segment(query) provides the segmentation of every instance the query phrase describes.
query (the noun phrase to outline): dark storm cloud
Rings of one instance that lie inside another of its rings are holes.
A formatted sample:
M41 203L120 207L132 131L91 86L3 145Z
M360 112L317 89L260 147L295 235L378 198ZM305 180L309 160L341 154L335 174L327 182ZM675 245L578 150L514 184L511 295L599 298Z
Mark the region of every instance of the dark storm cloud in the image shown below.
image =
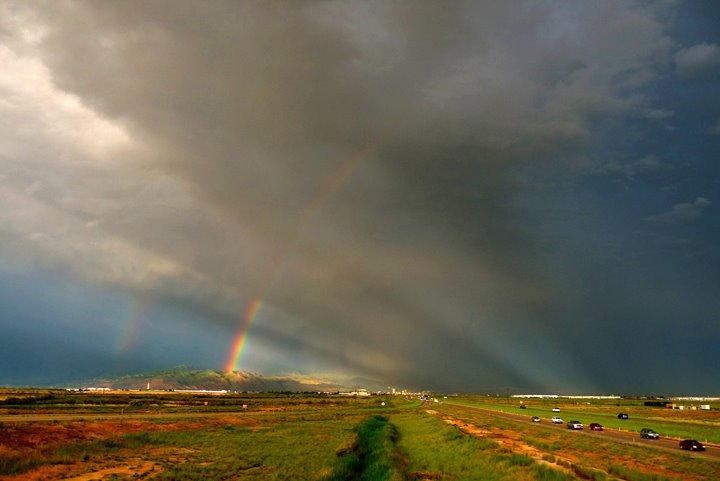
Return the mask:
M208 316L220 330L236 323L250 298L263 295L269 314L257 324L256 335L283 350L292 362L340 366L399 381L441 386L510 384L564 389L602 387L586 379L584 363L574 363L556 334L576 314L563 305L570 290L548 264L533 212L521 207L533 168L578 172L586 168L585 152L597 142L596 131L607 121L628 116L658 122L674 113L641 92L670 62L673 45L662 24L666 10L647 2L604 2L591 5L489 2L155 2L51 2L20 18L35 18L43 35L35 48L57 89L75 95L85 107L123 129L128 144L110 154L113 175L102 178L103 165L74 167L75 177L55 188L32 173L12 173L13 195L33 201L35 219L47 208L63 211L64 242L75 248L42 253L59 258L80 277L174 300ZM708 53L690 49L674 55L679 72L701 64ZM628 177L657 165L650 155L623 170ZM105 255L123 267L106 273ZM69 186L60 203L54 193ZM39 226L24 233L45 234ZM50 246L38 236L34 246Z

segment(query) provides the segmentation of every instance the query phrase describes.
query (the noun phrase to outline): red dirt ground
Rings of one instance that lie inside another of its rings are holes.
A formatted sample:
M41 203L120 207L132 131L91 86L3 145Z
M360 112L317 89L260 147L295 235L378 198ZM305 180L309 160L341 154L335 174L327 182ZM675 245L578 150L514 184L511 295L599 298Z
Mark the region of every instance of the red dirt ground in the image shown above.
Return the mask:
M221 426L242 424L251 429L255 423L254 419L231 417L206 418L201 421L180 421L166 422L135 420L121 421L100 421L14 424L6 423L0 428L0 457L42 457L50 456L62 446L111 438L127 434L158 431L199 429L211 426ZM162 470L160 465L138 456L138 451L121 449L113 452L111 456L90 456L88 460L55 464L46 464L17 475L0 476L1 481L34 481L62 479L79 481L109 479L114 475L120 478L131 478L133 474ZM187 450L179 449L152 450L153 457L161 454L164 459L176 462L183 462L187 455Z

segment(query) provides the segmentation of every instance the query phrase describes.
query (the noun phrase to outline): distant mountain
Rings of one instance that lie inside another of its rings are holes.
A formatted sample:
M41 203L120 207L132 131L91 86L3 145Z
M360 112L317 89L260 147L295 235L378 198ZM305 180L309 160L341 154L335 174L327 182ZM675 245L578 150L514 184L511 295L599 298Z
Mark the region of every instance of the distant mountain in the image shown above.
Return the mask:
M72 383L72 387L88 387L131 390L147 389L149 383L151 390L193 390L253 392L275 392L284 391L303 392L312 391L329 392L353 390L359 388L375 391L381 389L378 383L365 379L361 384L357 378L349 378L339 379L332 376L318 375L293 374L281 376L264 376L253 372L241 371L226 372L222 371L196 369L185 366L180 366L162 371L130 374L113 377L88 380Z

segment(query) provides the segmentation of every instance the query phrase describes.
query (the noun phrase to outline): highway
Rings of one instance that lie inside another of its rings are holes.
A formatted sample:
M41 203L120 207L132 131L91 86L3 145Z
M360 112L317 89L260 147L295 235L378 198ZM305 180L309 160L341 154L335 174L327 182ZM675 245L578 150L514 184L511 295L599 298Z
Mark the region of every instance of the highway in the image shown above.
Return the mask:
M576 435L595 436L628 444L645 446L677 453L685 453L689 455L711 459L720 460L720 447L705 444L707 450L703 452L690 452L679 448L679 440L675 439L663 438L657 440L641 438L638 433L605 428L603 431L592 431L588 429L578 430L569 430L565 423L561 424L553 424L549 418L541 418L541 422L533 422L530 415L521 415L472 406L452 403L445 405L465 410L480 412L502 418L524 423L530 424L548 429L560 429L571 432Z

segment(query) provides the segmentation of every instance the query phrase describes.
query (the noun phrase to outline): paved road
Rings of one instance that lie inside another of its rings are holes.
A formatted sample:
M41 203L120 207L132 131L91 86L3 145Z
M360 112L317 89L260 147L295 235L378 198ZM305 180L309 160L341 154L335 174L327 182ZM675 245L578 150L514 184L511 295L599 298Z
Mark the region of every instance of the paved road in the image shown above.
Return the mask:
M720 460L720 447L706 445L706 452L690 452L681 450L678 444L680 440L670 439L651 440L642 438L636 433L606 428L604 431L591 431L587 429L581 430L568 430L566 424L553 424L549 419L543 418L540 423L532 422L531 416L509 413L472 406L450 403L445 405L465 410L481 412L503 418L543 427L549 429L562 429L577 435L595 436L635 445L640 445L680 453L686 453L690 455L712 459L716 460Z

